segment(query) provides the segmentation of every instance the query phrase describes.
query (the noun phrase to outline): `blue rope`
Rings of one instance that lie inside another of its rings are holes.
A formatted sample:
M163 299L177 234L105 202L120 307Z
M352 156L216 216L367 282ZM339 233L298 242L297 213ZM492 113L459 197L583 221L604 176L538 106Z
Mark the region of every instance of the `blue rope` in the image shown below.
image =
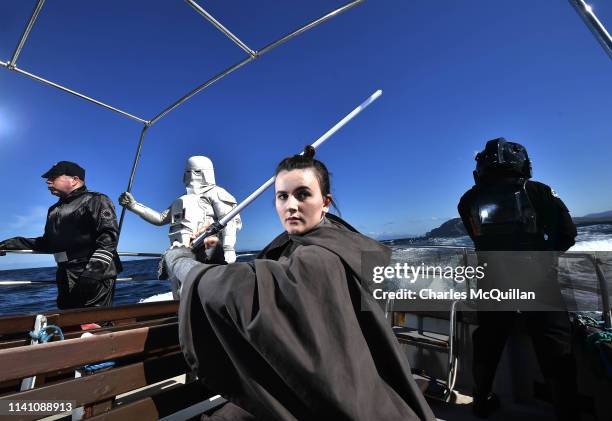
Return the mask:
M99 370L116 366L114 361L106 361L108 362L103 362L99 363L86 365L82 367L82 370L88 373L92 373L98 370Z
M41 343L46 343L50 341L55 335L59 336L60 340L64 340L64 336L61 328L55 325L47 325L47 326L39 330L38 334L35 334L34 331L29 332L29 336L33 339L37 340ZM47 334L47 330L51 330L51 332Z
M60 340L64 340L64 336L61 328L55 325L48 325L45 327L40 329L37 335L34 331L30 331L29 335L31 338L39 341L39 343L46 343L50 341L53 337L57 335L60 339ZM104 362L86 365L82 367L82 370L88 373L92 373L99 370L116 366L114 361L107 361L109 362Z

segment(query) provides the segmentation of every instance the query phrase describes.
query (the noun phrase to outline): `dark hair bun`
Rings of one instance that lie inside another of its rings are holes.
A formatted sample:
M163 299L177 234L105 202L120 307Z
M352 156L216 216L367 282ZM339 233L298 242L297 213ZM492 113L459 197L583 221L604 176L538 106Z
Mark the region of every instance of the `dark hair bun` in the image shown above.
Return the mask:
M304 149L303 156L310 159L313 159L315 155L315 148L311 145L306 145Z
M309 145L304 148L303 153L283 159L277 166L275 173L276 177L281 171L288 171L310 169L314 170L323 196L326 196L330 194L330 174L326 167L321 161L314 159L315 149L313 146ZM332 205L336 207L335 205L332 200Z

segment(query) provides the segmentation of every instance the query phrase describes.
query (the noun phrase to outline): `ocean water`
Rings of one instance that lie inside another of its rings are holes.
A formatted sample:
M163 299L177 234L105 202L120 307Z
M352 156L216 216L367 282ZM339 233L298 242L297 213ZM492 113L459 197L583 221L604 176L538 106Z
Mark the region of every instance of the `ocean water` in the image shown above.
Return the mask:
M13 314L38 313L57 309L55 301L57 292L55 282L55 267L40 268L9 270L0 271L0 280L31 280L48 281L48 283L36 284L1 286L0 303L0 316ZM136 278L136 280L116 283L116 290L114 300L114 305L135 304L148 297L170 292L170 281L157 280L157 274L159 259L121 260L124 269L119 278ZM255 259L255 253L239 253L238 261L249 261Z
M54 281L55 267L12 270L0 270L0 280L46 280L50 283L38 284L0 286L2 292L0 296L0 315L38 313L55 309L56 287ZM416 265L424 264L462 265L462 255L460 250L417 248L430 245L472 247L472 243L468 236L454 238L386 240L382 242L393 250L392 263L405 262ZM138 280L117 283L114 304L135 304L146 298L170 292L170 282L157 280L158 258L137 260L123 261L124 270L119 276L123 278L132 277ZM612 293L612 225L596 225L578 228L577 244L570 251L598 252L604 263L602 269ZM597 279L591 264L584 259L561 264L561 273L571 274L566 281L570 283L585 285L597 289ZM599 295L595 292L583 292L577 293L570 291L579 305L587 309L601 308ZM256 252L238 253L238 261L249 261L255 258Z

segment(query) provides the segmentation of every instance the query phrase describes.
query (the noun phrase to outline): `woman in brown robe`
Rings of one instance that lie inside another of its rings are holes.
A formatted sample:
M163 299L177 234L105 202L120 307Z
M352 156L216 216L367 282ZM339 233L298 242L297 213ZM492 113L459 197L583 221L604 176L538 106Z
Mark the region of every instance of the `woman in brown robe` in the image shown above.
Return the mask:
M327 169L320 161L313 159L314 149L307 147L304 154L286 158L277 166L275 188L275 206L285 231L271 242L253 262L219 265L199 263L187 248L170 249L165 258L169 275L179 280L182 286L179 320L179 333L181 346L187 362L206 386L224 396L229 402L215 414L215 419L310 420L433 420L434 416L412 377L410 368L380 308L368 291L367 282L371 279L372 267L388 265L391 250L377 242L360 234L339 218L327 214L332 200Z

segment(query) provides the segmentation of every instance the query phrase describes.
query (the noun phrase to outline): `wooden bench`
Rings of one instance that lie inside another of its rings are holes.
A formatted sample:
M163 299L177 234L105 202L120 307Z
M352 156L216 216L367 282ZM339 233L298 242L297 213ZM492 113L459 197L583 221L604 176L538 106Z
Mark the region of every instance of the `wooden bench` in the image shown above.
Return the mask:
M32 328L36 315L0 318L0 401L69 401L77 407L83 407L83 419L109 419L144 420L161 418L201 403L217 395L192 379L179 347L177 314L177 302L161 302L111 308L74 310L47 314L48 320L65 330L65 340L55 340L41 344L29 345L27 334ZM114 366L75 378L75 371L83 366L113 360ZM88 330L93 336L80 338L83 331L74 329L84 323L110 322L109 326ZM20 391L21 379L36 376L35 388ZM29 420L43 418L45 414L12 416L11 420ZM177 375L187 379L184 384L176 381Z

